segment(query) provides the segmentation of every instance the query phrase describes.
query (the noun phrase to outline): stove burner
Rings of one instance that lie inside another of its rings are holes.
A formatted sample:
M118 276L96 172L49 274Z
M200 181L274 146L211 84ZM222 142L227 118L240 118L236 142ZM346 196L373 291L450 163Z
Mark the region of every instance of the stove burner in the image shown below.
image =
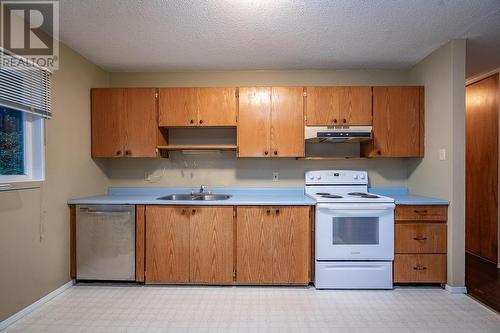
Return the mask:
M361 196L368 195L367 193L361 192L352 192L348 193L348 195L357 196Z
M361 196L363 198L379 198L379 196L371 194L366 194Z
M333 194L328 194L324 195L320 195L324 198L328 198L333 199L342 198L342 196Z
M326 195L330 195L330 193L324 192L319 192L315 194L318 195L323 196Z

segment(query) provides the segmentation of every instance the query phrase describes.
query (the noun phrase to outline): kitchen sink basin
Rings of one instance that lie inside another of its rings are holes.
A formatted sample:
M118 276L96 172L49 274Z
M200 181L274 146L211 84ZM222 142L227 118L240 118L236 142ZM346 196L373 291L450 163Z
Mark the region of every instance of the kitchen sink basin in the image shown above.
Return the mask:
M228 199L232 196L225 194L220 194L199 193L195 194L174 194L163 196L156 199L161 200L165 200L178 201L182 200L187 201L194 201L192 200L200 201L205 201L226 200Z

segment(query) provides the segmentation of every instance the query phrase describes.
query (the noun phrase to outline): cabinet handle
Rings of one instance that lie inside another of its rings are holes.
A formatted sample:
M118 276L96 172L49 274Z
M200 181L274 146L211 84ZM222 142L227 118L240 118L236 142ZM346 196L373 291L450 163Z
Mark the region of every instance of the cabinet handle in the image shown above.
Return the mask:
M343 119L343 123L346 123L348 121L345 119Z
M380 155L381 155L381 151L379 150L377 150L377 154Z
M337 123L337 119L333 119L333 123Z
M427 237L414 237L413 239L417 241L423 241L427 240Z
M278 155L278 151L275 150L274 153L274 155Z
M421 214L426 214L428 211L426 209L422 210L416 210L418 209L414 210L414 213Z
M194 215L196 213L196 209L192 209L192 214Z
M199 124L203 124L203 120L199 120Z
M422 266L418 265L418 266L413 267L413 269L419 271L425 270L428 269L424 266Z
M277 216L278 215L280 214L280 210L278 208L276 211Z
M119 149L116 153L117 156L120 156L122 153L121 149L120 151Z
M194 124L194 120L191 119L190 122L190 124Z
M270 212L271 212L269 208L266 212L268 216L269 214L270 216Z
M270 152L266 151L265 150L264 155L268 155L268 153Z
M129 156L133 154L132 153L131 150L126 150L125 153L125 155Z

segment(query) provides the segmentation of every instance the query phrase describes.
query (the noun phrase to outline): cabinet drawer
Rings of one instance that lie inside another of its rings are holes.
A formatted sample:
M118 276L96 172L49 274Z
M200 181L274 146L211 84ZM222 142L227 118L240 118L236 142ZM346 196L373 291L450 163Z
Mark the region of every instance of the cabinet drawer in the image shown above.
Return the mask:
M395 211L395 220L398 221L447 221L447 206L423 205L397 205Z
M396 254L394 261L394 283L442 283L446 282L446 254Z
M401 223L395 225L395 253L439 253L446 254L446 223Z

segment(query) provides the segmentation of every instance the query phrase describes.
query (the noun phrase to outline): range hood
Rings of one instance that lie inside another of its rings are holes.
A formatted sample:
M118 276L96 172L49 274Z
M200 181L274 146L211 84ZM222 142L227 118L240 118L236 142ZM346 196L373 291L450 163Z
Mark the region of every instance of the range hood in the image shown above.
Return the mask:
M305 126L305 141L308 143L339 143L348 142L350 143L368 141L372 140L372 126L325 126L317 127Z

